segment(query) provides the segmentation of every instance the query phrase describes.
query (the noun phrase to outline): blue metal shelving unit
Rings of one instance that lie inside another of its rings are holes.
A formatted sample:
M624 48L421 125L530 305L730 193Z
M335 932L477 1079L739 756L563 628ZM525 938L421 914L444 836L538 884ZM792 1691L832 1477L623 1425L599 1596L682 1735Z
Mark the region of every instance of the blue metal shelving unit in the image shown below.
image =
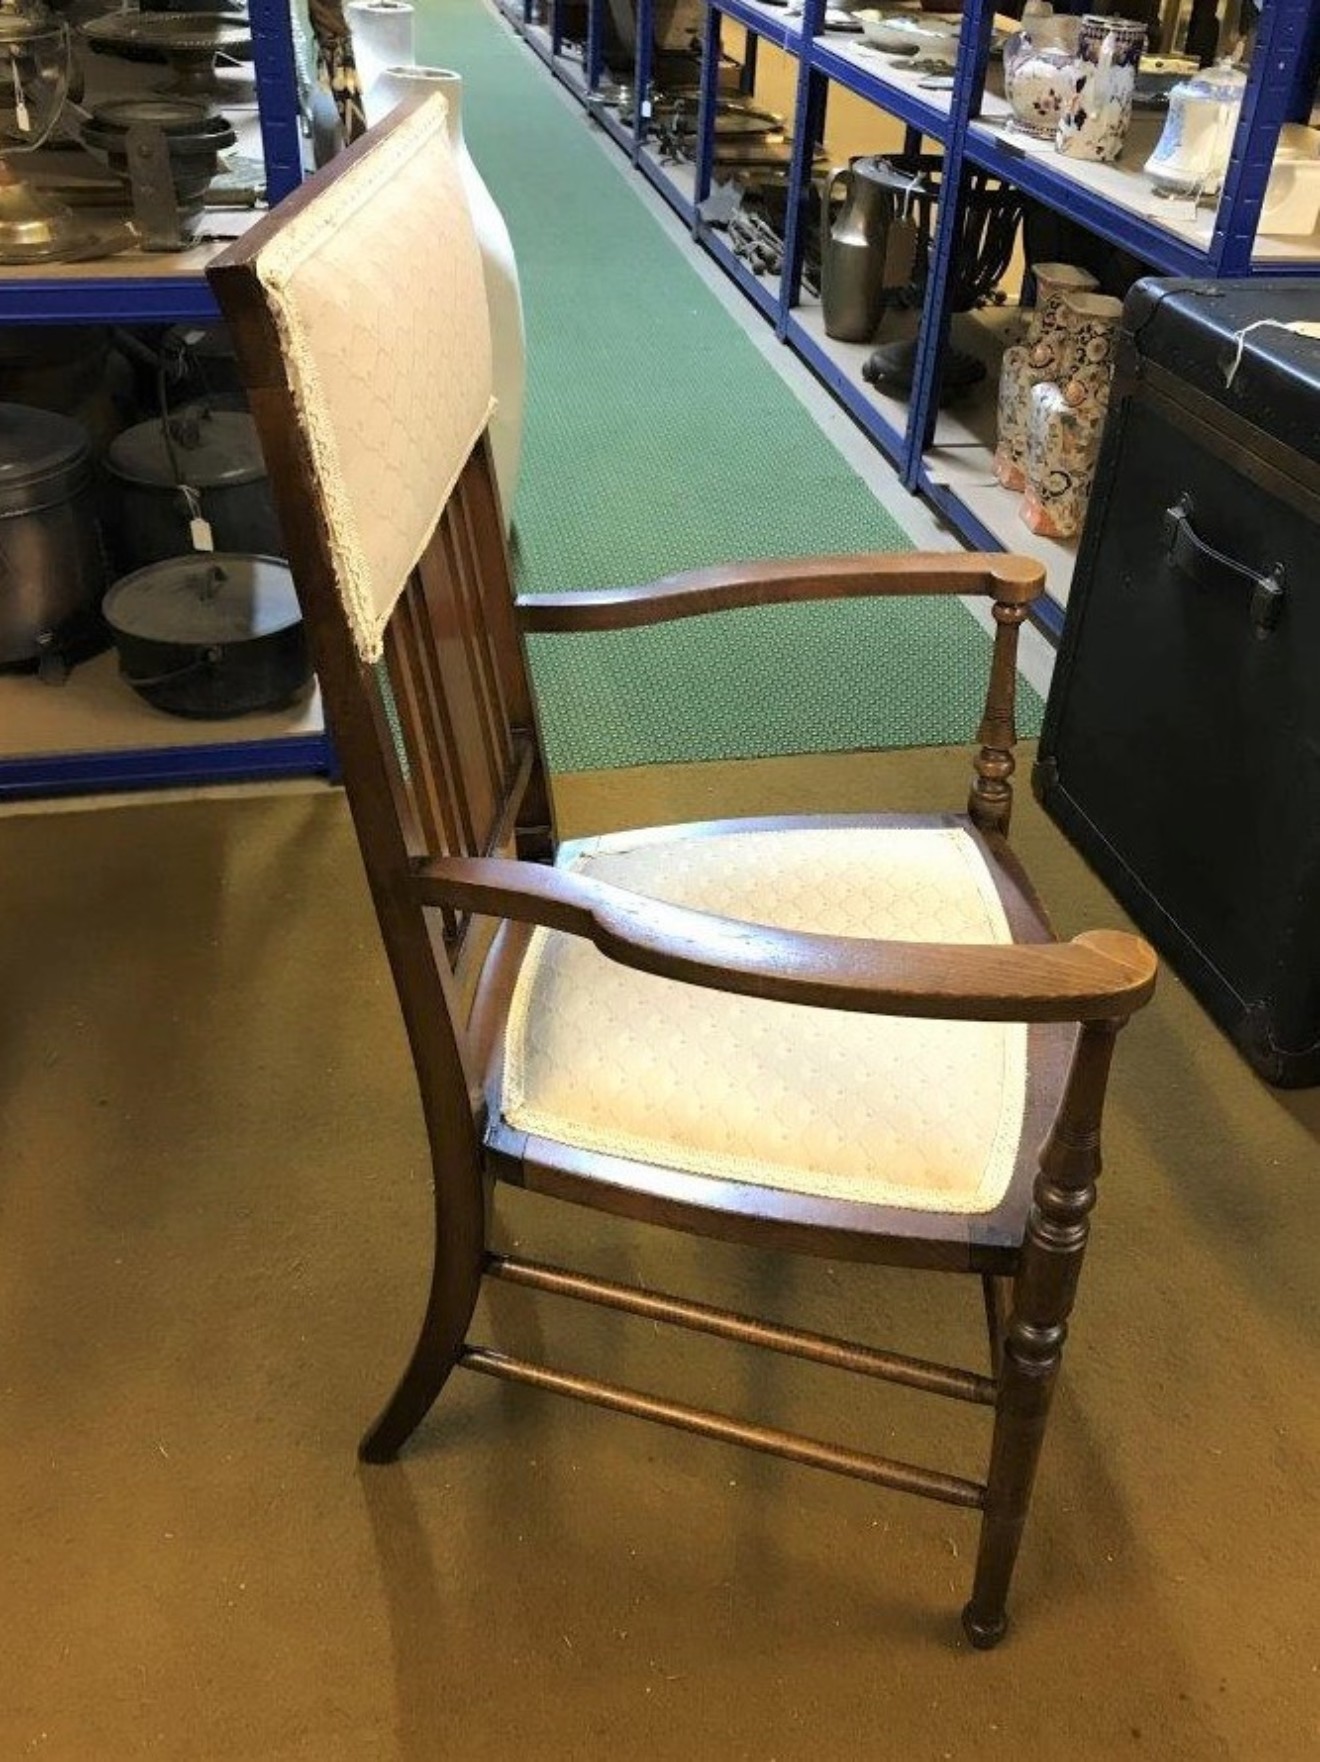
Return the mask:
M967 169L986 170L1131 254L1155 272L1179 276L1320 275L1320 256L1257 255L1256 231L1280 126L1308 116L1320 69L1320 0L1264 0L1229 171L1213 222L1195 228L1159 223L1144 179L1114 180L1107 194L1075 162L1021 145L1003 134L984 104L994 0L965 0L960 55L951 92L937 95L849 51L851 40L824 31L825 0L806 0L800 19L754 0L709 0L703 43L703 106L695 169L696 203L647 147L647 120L638 104L631 129L593 104L593 114L692 228L698 240L899 469L906 487L923 495L967 541L980 548L1007 548L1004 534L993 529L931 462L939 413L940 367L949 335L948 291ZM915 385L901 422L860 380L854 359L804 324L801 287L804 204L811 199L810 161L823 132L828 89L837 84L906 125L909 151L923 138L939 145L944 157L942 188L955 194L940 204L919 331ZM711 186L713 103L723 18L742 26L752 49L760 39L798 61L784 272L776 292L735 257L722 234L699 219L699 205ZM558 65L561 0L548 0L551 30L529 26L530 0L497 0L504 15L573 91L578 86ZM639 91L647 90L652 0L638 0ZM588 0L595 89L606 0ZM1061 628L1062 607L1048 601L1039 620L1054 635ZM1023 528L1014 542L1031 547Z
M0 800L107 791L194 786L217 783L334 773L333 751L325 734L301 734L258 740L240 738L220 743L182 742L178 745L0 757ZM115 276L112 261L104 270L68 278L6 272L0 279L0 324L45 325L141 325L220 322L220 315L202 272L142 277ZM298 185L302 175L302 141L288 0L249 0L260 125L270 201L276 202Z

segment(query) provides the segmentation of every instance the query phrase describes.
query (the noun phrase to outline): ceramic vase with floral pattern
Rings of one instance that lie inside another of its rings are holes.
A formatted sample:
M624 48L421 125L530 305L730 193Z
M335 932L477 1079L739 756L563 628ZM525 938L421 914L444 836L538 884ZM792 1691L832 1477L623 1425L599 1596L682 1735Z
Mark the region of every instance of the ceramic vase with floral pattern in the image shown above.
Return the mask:
M1070 293L1090 292L1097 286L1095 278L1086 270L1065 264L1046 263L1032 268L1037 294L1030 325L1023 341L1004 351L999 384L997 442L994 467L997 480L1007 488L1022 490L1025 480L1027 420L1032 388L1043 381L1057 379L1064 369L1062 317L1063 300Z
M1147 27L1142 21L1086 15L1083 20L1079 38L1073 94L1062 112L1055 140L1057 151L1070 157L1097 162L1112 162L1120 156L1130 124L1138 66L1147 40Z
M1032 388L1027 432L1026 490L1020 516L1033 533L1065 539L1080 531L1093 483L1113 374L1122 308L1121 300L1100 294L1080 293L1065 297L1063 316L1068 369L1062 383L1042 383Z
M1004 92L1012 110L1009 131L1053 141L1063 109L1072 97L1081 21L1073 15L1054 16L1048 0L1026 0L1019 30L1008 37L1003 46Z

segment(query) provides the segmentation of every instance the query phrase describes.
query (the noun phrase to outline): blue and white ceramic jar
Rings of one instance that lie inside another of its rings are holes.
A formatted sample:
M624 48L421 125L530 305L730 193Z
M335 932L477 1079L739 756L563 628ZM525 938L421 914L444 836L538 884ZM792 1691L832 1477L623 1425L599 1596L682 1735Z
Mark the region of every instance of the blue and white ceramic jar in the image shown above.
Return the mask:
M1095 162L1112 162L1120 156L1131 119L1137 71L1147 39L1147 27L1142 21L1086 15L1082 22L1072 80L1072 92L1060 118L1055 140L1057 150L1067 156Z

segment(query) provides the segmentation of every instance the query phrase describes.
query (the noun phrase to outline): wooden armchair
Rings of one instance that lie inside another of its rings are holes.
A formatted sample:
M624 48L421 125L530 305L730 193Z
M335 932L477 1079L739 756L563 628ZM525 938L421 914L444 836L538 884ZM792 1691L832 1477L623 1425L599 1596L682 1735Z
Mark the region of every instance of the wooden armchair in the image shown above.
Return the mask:
M1136 937L1099 931L1059 945L1009 848L1015 639L1042 572L1023 558L955 554L845 557L718 568L619 591L513 598L487 443L491 368L480 263L445 138L441 97L375 129L217 260L209 275L231 326L271 474L360 843L414 1057L435 1168L435 1262L429 1300L411 1363L361 1448L366 1461L393 1459L458 1365L981 1512L981 1545L964 1627L977 1647L996 1643L1088 1232L1107 1074L1117 1029L1152 994L1156 960ZM814 816L669 827L558 846L522 636L612 629L784 601L920 593L989 595L998 631L967 817ZM504 1355L466 1338L482 1278L501 1279L994 1409L993 1440L984 1484L789 1434ZM990 1372L945 1367L493 1251L487 1236L487 1184L499 1179L625 1217L767 1248L980 1275L990 1326Z

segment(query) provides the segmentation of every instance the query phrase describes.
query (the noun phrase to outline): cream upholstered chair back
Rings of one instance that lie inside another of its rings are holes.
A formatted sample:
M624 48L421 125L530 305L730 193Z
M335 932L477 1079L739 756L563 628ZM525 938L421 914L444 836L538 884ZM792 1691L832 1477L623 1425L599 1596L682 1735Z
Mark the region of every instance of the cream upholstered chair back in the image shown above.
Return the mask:
M338 586L359 653L368 661L381 658L384 628L492 411L491 345L480 256L446 131L446 100L438 94L411 112L397 128L279 230L252 260L288 362L290 389L308 440L312 468L328 514L328 533Z
M480 255L447 132L445 98L438 93L373 130L219 258L209 273L232 329L264 447L334 737L360 822L359 796L381 796L395 807L399 838L372 838L368 868L391 848L394 867L425 855L480 855L511 839L525 795L532 819L548 825L530 694L514 622L507 556L485 435L493 407L491 343ZM464 926L450 917L448 939L457 944Z

